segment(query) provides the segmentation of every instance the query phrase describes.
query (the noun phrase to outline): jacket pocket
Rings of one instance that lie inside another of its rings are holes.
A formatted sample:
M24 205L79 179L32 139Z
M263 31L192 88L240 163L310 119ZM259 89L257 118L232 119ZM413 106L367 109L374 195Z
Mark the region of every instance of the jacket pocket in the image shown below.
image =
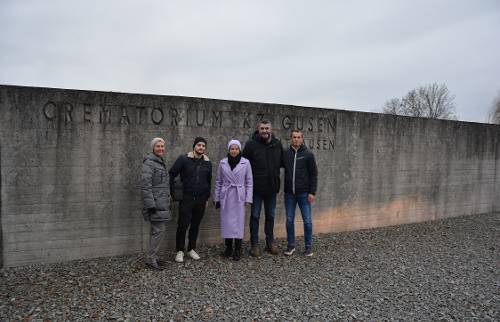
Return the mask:
M153 221L164 221L171 220L172 216L171 217L171 212L172 211L168 210L157 209L155 213L150 216L150 220Z
M154 168L152 179L152 181L153 187L161 185L162 183L166 181L167 174L165 169L157 167L158 168Z

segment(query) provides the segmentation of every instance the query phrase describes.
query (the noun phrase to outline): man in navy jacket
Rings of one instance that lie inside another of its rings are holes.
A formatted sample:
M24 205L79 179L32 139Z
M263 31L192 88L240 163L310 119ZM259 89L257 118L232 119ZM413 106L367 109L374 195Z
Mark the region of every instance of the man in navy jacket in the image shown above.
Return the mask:
M199 229L210 194L212 174L212 166L208 157L205 152L207 142L203 137L198 137L194 139L193 150L186 154L179 156L169 171L170 181L170 191L174 191L174 180L179 174L183 185L183 195L182 200L179 205L179 213L178 224L176 234L176 253L175 262L184 262L185 238L188 227L189 229L187 255L196 260L201 259L195 250Z
M283 163L285 170L285 182L284 189L285 193L286 225L288 245L284 255L292 255L295 251L295 238L294 221L296 207L298 203L302 215L304 226L305 248L305 256L312 256L312 216L311 205L314 201L317 187L317 180L318 172L314 154L305 146L302 132L294 129L291 133L291 145L288 150L284 153L283 159Z

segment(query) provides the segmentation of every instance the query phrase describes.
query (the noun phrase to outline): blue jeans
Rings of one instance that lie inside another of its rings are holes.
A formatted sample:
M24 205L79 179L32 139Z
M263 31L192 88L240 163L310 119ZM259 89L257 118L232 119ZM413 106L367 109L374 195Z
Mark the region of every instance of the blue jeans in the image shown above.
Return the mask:
M308 201L308 193L298 193L300 194L285 193L285 198L286 220L287 240L289 248L295 248L295 232L294 225L296 205L298 204L300 209L304 226L305 248L312 248L312 214L311 205Z
M253 193L253 201L251 206L250 227L250 237L251 247L257 246L259 238L258 239L259 227L259 221L262 203L264 203L265 213L265 226L266 244L269 248L274 241L274 221L276 209L276 194L269 196L261 196Z

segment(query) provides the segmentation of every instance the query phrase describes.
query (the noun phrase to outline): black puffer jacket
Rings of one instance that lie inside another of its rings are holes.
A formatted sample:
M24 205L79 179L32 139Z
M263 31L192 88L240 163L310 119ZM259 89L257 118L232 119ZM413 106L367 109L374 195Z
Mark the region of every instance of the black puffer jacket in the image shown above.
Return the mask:
M250 161L253 175L253 193L264 196L268 196L279 192L280 186L280 167L282 162L283 148L281 142L272 135L269 143L262 141L257 130L250 140L246 142L242 155Z
M170 190L174 191L174 179L180 174L181 179L183 186L183 193L201 199L208 199L210 195L212 172L212 166L211 162L205 154L199 159L195 158L193 152L189 152L188 154L180 155L172 166L169 171L170 179Z
M295 193L293 194L304 193L315 194L317 187L317 178L318 174L317 167L314 155L305 145L301 145L297 152L292 146L284 153L283 159L285 170L285 182L284 189L286 193Z
M140 181L140 186L142 194L143 208L143 215L145 220L150 221L165 221L171 219L169 180L164 160L152 153L148 153L143 162ZM148 209L156 209L151 214Z

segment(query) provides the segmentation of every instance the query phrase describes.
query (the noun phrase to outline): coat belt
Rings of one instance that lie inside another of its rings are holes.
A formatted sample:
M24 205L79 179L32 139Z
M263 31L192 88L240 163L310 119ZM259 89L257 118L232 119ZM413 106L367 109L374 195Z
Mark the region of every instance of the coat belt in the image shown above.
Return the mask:
M238 201L241 202L245 200L245 193L243 187L244 187L243 184L233 184L233 183L229 185L224 185L221 189L221 205L225 208L226 208L227 196L227 190L231 187L236 187L238 196Z

